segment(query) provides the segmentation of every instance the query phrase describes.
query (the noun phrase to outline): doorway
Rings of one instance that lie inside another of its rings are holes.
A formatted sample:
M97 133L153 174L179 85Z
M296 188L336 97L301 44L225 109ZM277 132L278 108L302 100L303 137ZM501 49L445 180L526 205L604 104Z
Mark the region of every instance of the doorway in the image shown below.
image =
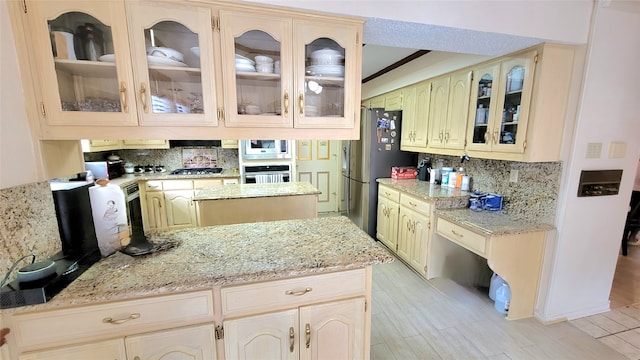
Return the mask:
M296 143L296 167L297 181L305 181L309 182L321 192L318 197L318 213L333 213L338 211L338 206L339 188L338 184L340 162L338 160L338 154L340 141L332 140L298 140Z

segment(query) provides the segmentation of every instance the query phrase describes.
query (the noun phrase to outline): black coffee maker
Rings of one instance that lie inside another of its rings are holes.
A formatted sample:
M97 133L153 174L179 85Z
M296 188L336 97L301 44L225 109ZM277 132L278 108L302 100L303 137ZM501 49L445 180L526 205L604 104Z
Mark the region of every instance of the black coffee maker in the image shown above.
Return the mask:
M430 158L423 158L418 165L418 180L425 181L429 181L430 179L430 172L432 168L432 164Z

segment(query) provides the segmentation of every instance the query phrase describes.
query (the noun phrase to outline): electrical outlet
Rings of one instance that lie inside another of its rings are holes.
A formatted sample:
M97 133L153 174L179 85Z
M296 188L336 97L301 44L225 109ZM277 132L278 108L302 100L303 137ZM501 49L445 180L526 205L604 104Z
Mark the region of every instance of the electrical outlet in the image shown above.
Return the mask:
M514 182L514 183L518 182L518 175L519 171L517 170L510 170L509 178L509 182Z

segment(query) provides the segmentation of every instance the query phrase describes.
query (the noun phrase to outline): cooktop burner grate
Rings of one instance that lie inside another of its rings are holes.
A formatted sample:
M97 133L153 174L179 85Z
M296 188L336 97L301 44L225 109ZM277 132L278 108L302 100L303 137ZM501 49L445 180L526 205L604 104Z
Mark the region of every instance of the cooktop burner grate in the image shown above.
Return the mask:
M214 174L221 173L223 169L221 168L203 167L205 168L183 168L174 170L169 173L172 175L193 175L210 174Z

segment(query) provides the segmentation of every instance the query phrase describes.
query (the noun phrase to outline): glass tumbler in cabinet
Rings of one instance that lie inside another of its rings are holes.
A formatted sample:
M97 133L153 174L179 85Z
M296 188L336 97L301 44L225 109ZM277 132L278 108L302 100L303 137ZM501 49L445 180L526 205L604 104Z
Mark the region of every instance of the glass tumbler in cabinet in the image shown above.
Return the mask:
M140 121L141 125L164 125L187 126L217 125L217 118L212 116L215 112L215 92L212 50L211 21L210 10L205 8L172 6L162 9L166 4L151 5L144 2L130 2L128 8L131 15L135 71L137 75Z
M126 29L126 23L123 9L112 2L105 2L88 4L84 2L55 2L35 1L30 3L29 22L33 30L33 41L39 49L51 49L37 56L35 61L41 72L43 107L43 115L49 125L136 125L134 95L130 89L131 69L120 65L130 57L126 33L115 29Z

